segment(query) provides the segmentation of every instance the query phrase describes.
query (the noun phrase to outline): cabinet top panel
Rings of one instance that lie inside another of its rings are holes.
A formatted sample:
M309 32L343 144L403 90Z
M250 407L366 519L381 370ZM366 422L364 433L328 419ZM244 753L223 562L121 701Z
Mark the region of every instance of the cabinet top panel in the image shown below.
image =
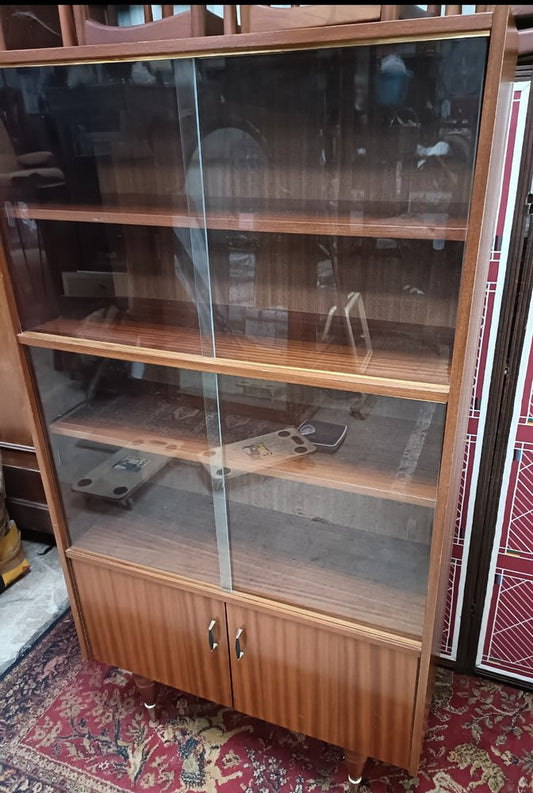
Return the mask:
M489 35L493 22L493 12L468 15L458 15L443 17L375 22L269 32L200 37L180 40L166 40L155 42L134 42L128 43L4 51L0 53L0 67L69 63L88 63L160 57L206 57L222 55L336 46L351 46L392 41L468 36Z

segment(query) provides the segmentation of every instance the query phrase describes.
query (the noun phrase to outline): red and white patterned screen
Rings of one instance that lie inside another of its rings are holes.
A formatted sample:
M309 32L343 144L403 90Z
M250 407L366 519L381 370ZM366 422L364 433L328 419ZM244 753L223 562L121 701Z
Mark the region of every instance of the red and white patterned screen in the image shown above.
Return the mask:
M533 300L530 309L517 388L514 413L510 434L500 500L496 535L488 584L477 662L479 668L503 673L533 683L533 345Z
M448 596L445 623L441 643L441 657L454 659L456 655L466 572L479 467L495 346L515 203L530 86L529 82L517 82L514 87L506 147L501 189L501 195L488 274L473 384L467 435L465 440L461 488L457 512L452 557L449 575ZM484 636L497 630L493 619L498 616L500 622L505 619L503 610L494 610L493 617L484 620ZM531 550L533 542L533 512L527 533ZM530 583L530 598L533 598L533 574ZM515 674L516 669L506 666L506 672ZM530 440L533 451L533 427L532 423ZM510 626L513 621L508 616L507 621ZM529 492L533 499L533 486Z

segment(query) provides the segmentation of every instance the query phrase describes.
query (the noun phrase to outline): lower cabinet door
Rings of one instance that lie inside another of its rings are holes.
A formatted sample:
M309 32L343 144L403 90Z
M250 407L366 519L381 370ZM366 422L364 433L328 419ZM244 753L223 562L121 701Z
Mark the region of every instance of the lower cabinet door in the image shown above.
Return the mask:
M83 618L92 658L126 669L134 673L228 706L232 703L224 602L189 592L133 574L79 560L71 560L80 601Z
M228 603L227 610L234 702L236 709L262 719L401 767L409 767L411 738L418 667L418 651L378 644L317 625L293 621L283 616L272 615Z

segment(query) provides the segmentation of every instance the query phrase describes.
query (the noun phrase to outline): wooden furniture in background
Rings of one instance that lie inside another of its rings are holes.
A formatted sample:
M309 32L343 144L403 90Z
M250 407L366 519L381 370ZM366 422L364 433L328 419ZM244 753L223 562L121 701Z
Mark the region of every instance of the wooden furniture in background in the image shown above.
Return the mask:
M284 8L274 6L258 5L240 5L241 26L239 32L246 33L342 24L380 20L387 21L401 19L448 16L462 14L465 7L461 5L428 5L426 9L410 4L396 5L392 4L376 5L294 5ZM475 13L490 12L494 6L486 5L475 5ZM236 17L225 32L237 32Z
M504 136L516 50L507 6L486 13L318 26L244 35L93 45L53 53L1 53L15 96L40 79L42 126L28 105L9 132L15 138L22 122L56 156L66 179L52 191L35 184L12 196L3 228L3 274L36 426L36 442L83 653L148 679L174 685L346 748L349 773L356 787L367 755L417 771L441 628L479 321L493 232ZM235 470L219 457L235 442L245 442L250 459ZM274 431L284 450L277 458L264 439ZM105 466L111 466L113 493L101 490ZM34 255L29 271L19 248ZM271 457L258 473L254 460Z
M26 384L22 374L16 341L13 337L13 333L4 289L0 288L0 344L2 352L0 359L0 388L1 392L0 409L0 443L16 445L29 448L33 447L32 434L32 420L29 402L26 392Z
M23 48L35 48L65 46L73 46L76 42L72 10L73 6L63 5L29 5L25 6L11 5L1 5L0 10L0 49L16 50Z
M23 451L13 448L2 448L1 452L6 491L6 505L10 519L14 519L24 536L39 535L53 538L53 530L39 467L34 451Z
M109 18L106 10L113 7L78 5L72 5L78 44L96 44L174 39L221 34L223 30L223 20L209 11L205 5L193 4L188 10L175 15L172 5L162 5L162 18L154 21L151 6L144 5L144 24L119 26L115 18ZM95 9L98 13L99 19L92 19L91 14Z
M25 536L30 531L48 535L54 535L39 468L33 445L32 430L33 423L27 391L27 385L23 375L17 344L13 334L3 282L0 285L0 346L2 353L0 357L0 440L1 459L4 475L7 509L10 518L14 520Z
M519 40L519 57L527 63L528 56L530 58L533 53L533 5L515 5L511 6L518 30Z
M380 19L385 6L375 5L312 5L302 6L294 5L288 8L282 8L266 5L240 5L241 25L241 33L264 32L282 29L297 28L375 21Z
M344 24L373 21L431 17L462 14L467 7L460 5L430 5L424 10L415 5L312 5L283 8L266 5L239 5L242 24L237 23L237 5L223 4L223 20L199 3L191 5L190 10L175 14L173 5L162 5L162 18L154 21L151 5L143 5L144 24L123 26L118 24L116 7L112 5L75 5L3 6L0 12L0 49L15 49L158 40L225 34L271 31L285 29ZM475 5L475 13L491 12L493 5ZM523 16L524 10L519 10L516 16Z

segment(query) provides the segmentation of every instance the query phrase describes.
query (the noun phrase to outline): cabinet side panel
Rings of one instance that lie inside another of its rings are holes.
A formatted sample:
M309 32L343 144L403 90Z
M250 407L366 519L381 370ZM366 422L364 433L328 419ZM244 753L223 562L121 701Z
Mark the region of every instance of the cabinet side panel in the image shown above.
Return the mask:
M416 774L432 691L433 665L438 652L446 599L447 579L453 530L463 461L463 451L469 412L469 406L487 271L497 212L506 128L509 112L516 57L516 30L509 26L509 11L507 6L495 7L486 78L471 205L466 242L464 269L458 308L458 316L450 382L450 393L437 501L433 548L430 563L429 585L414 727L410 771Z
M232 705L226 635L224 603L117 571L111 571L76 560L72 562L91 654L94 659L125 669L148 678L228 706ZM208 627L213 619L215 623L213 635L218 645L212 652L209 646Z
M300 624L228 603L228 626L230 643L235 639L238 630L242 629L240 647L245 654L237 661L234 647L230 648L235 708L254 716L389 763L405 767L409 761L414 696L419 659L416 654L382 646L313 626Z
M16 342L11 325L3 282L0 286L0 341L2 352L0 360L0 384L1 388L0 423L0 443L7 443L33 447L30 410L26 393L24 380L21 371Z

